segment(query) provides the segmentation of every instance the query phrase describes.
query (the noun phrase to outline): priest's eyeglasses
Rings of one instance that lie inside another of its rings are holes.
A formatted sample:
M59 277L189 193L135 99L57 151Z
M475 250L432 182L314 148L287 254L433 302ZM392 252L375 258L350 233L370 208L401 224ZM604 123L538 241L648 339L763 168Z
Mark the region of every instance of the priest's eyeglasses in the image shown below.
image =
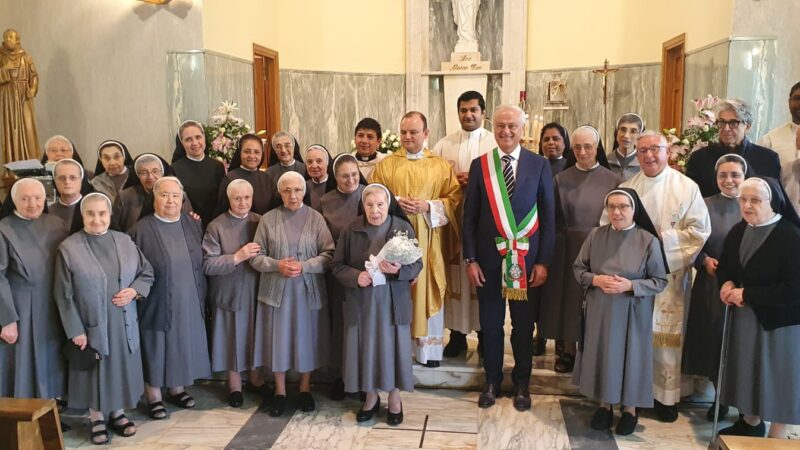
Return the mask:
M722 120L717 120L715 123L719 130L723 130L728 125L729 129L733 130L738 128L742 122L738 120L732 120L728 121Z
M661 149L666 149L667 147L668 146L660 145L652 145L654 146L646 147L640 147L636 149L638 153L643 155L647 153L653 154L657 154Z

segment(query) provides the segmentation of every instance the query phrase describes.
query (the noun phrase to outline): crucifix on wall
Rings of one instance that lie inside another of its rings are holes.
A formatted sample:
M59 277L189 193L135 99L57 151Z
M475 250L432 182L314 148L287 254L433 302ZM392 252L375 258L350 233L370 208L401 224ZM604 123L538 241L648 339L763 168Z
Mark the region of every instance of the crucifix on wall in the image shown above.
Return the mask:
M610 67L608 59L605 59L604 64L602 69L595 69L591 72L602 77L603 105L603 136L608 136L607 129L607 116L608 94L608 90L607 83L609 74L615 73L621 69L618 67Z

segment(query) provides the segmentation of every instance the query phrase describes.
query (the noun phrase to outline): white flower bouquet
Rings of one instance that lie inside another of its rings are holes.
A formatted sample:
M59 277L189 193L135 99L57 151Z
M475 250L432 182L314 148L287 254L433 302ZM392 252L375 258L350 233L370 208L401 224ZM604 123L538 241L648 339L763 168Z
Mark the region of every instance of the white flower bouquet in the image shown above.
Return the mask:
M407 232L403 232L397 231L391 239L385 243L383 247L377 256L370 255L369 261L365 262L365 267L373 280L373 286L378 286L386 283L385 275L381 272L379 266L381 261L385 261L402 265L406 265L414 263L422 257L422 252L416 239L409 239Z
M227 163L230 162L237 147L239 139L244 135L251 132L250 126L245 123L244 120L234 115L239 109L236 103L228 102L222 102L221 106L215 109L214 114L212 115L210 124L205 125L206 143L209 153L211 157ZM265 131L261 131L255 134L261 135L265 134Z

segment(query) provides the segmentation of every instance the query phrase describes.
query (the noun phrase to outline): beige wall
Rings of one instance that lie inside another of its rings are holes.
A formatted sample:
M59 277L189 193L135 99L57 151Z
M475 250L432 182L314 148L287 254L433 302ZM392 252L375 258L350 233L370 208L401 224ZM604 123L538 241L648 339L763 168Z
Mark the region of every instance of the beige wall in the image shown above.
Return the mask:
M604 59L608 58L612 65L660 62L663 42L685 32L687 52L731 36L733 0L645 0L559 0L529 0L527 70L539 70L602 65Z
M203 40L204 48L235 56L252 60L252 44L256 43L279 52L281 69L294 69L345 72L378 73L405 73L404 51L405 42L404 27L404 0L203 0Z

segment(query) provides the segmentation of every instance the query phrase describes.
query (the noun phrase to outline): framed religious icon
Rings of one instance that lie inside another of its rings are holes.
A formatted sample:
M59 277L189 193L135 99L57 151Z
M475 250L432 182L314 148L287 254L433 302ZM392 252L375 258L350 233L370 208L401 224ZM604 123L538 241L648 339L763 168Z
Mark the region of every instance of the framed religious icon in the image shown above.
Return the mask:
M565 81L559 79L547 81L547 93L546 102L549 104L562 104L566 103L567 99L567 95L566 90L567 86Z

